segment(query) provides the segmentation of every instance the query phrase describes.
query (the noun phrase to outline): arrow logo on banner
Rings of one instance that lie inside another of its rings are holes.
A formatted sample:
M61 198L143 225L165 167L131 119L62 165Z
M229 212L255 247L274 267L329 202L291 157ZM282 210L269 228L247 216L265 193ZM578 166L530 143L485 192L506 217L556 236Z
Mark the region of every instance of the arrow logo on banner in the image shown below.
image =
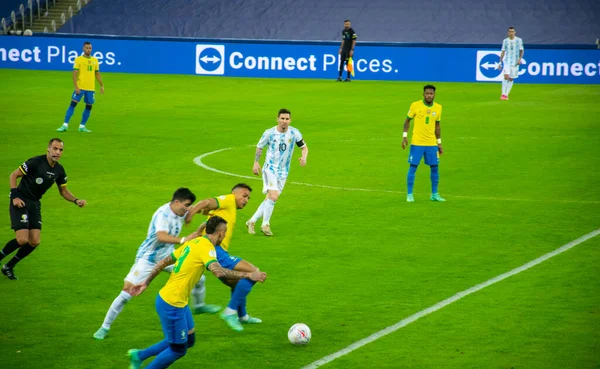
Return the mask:
M496 69L499 65L499 63L493 63L491 64L487 62L483 64L481 64L481 68L482 67L488 70L491 68L492 68Z
M216 56L210 56L212 57L205 56L199 59L205 63L210 61L211 63L215 63L221 60L220 59L220 58Z

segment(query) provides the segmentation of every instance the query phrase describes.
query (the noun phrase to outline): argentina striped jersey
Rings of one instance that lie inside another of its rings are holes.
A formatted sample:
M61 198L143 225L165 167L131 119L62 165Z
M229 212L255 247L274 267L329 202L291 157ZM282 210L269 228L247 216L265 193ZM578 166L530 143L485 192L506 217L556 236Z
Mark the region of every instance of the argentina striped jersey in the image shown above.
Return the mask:
M519 57L520 50L524 50L523 42L521 38L516 37L512 40L509 38L504 38L501 51L505 52L504 60L504 64L512 67L516 66L518 61Z
M170 254L174 249L174 244L162 243L158 241L157 232L163 231L168 233L169 235L177 237L182 229L185 219L185 215L181 217L172 212L169 202L159 208L154 214L149 226L147 236L137 251L136 260L143 259L152 264L154 264Z
M269 171L275 174L280 178L287 178L289 171L293 152L295 144L301 142L303 138L299 130L289 125L287 132L283 133L279 132L276 126L265 131L257 144L257 148L263 149L266 146L268 146L265 160L263 167L263 171Z

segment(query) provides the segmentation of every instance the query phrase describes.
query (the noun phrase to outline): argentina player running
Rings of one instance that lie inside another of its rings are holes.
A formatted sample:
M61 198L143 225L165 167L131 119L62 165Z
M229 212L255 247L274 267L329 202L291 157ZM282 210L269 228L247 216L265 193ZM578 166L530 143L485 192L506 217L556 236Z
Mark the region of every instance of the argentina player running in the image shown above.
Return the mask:
M504 77L502 81L502 91L501 100L507 100L514 81L519 75L519 68L524 52L524 48L522 39L516 36L516 32L514 27L509 27L508 32L508 37L503 40L500 58L500 64L497 69L502 68Z
M100 340L104 339L114 321L122 311L126 303L130 301L132 297L131 288L136 284L143 282L150 274L152 270L158 262L173 252L175 245L183 244L188 241L200 236L200 231L196 230L186 237L178 237L184 223L189 223L194 214L188 212L196 197L188 188L179 188L174 193L170 202L163 205L155 212L149 225L147 237L138 249L134 264L125 278L123 289L110 306L102 325L93 336ZM201 294L195 294L195 298L202 301L196 301L197 312L215 313L219 311L220 307L204 304L205 290L204 286L205 276L198 281L196 289L201 290ZM168 267L164 271L171 272L173 267Z
M305 166L307 160L308 148L300 131L290 125L291 121L291 112L287 109L280 109L277 118L277 126L267 129L263 134L257 145L253 169L253 173L258 176L261 170L259 161L264 147L268 146L266 157L262 170L263 183L263 193L267 194L266 198L260 205L255 214L246 223L249 234L255 234L254 227L256 222L262 217L264 219L260 230L267 236L272 236L273 234L270 228L270 219L273 212L274 206L280 195L285 185L289 172L291 160L295 144L303 151L299 160L300 166Z

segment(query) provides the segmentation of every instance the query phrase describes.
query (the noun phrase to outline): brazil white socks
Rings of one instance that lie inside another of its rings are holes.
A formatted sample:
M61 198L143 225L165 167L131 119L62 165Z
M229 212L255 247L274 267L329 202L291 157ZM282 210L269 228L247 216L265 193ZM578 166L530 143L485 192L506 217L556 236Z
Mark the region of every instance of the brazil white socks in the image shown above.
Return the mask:
M237 315L237 310L235 310L229 307L226 307L223 312L224 315Z

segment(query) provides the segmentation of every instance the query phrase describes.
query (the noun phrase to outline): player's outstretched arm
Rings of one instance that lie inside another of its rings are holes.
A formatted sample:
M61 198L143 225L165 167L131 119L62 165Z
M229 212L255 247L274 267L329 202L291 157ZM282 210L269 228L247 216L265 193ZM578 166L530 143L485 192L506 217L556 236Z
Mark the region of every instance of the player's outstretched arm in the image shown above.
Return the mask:
M191 208L188 212L185 220L186 224L191 222L192 219L195 214L200 213L206 215L209 211L217 209L220 206L215 198L209 198L200 201Z
M405 120L403 128L403 133L402 148L405 149L408 145L408 132L410 127L410 123L411 119L407 117Z
M75 204L80 207L83 207L87 204L86 200L76 198L67 188L66 185L61 185L63 186L59 186L59 192L64 199Z
M255 156L253 168L253 173L258 176L260 174L261 170L260 164L259 161L262 154L263 149L261 148L257 148L255 154Z
M251 273L249 272L241 272L228 269L224 268L217 262L213 262L207 267L217 278L236 279L242 279L247 278L253 281L264 283L266 279L267 275L265 272L257 271Z
M158 262L151 272L148 278L143 282L139 284L132 286L129 293L133 296L137 296L144 292L145 289L149 286L153 279L169 265L174 264L175 260L171 254Z
M159 231L155 234L157 234L157 238L158 242L163 243L174 244L174 245L178 244L182 244L186 242L195 238L200 237L200 232L199 234L197 230L193 232L189 235L181 238L176 236L169 235L167 231Z

